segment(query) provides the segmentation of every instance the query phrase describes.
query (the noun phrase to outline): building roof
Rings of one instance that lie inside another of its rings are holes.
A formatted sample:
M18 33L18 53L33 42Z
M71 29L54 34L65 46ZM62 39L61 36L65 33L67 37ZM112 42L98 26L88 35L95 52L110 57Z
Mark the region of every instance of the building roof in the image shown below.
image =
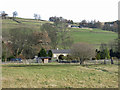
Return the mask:
M37 57L37 59L51 59L51 57Z
M53 54L56 53L70 53L70 50L68 49L59 49L61 50L57 49L59 50L53 49L51 50Z

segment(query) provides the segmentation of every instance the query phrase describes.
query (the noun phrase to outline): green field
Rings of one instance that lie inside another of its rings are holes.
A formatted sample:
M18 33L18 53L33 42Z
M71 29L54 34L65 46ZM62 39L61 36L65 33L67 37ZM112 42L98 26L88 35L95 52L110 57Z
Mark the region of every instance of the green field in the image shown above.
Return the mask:
M99 45L99 44L103 43L107 43L117 38L118 36L118 34L114 32L109 31L105 31L98 29L88 30L90 29L71 28L73 29L69 28L68 29L70 32L73 39L75 43L78 42L86 42L92 44L94 44L97 48ZM30 19L16 19L22 23L18 23L12 20L8 19L3 19L2 30L3 37L9 36L9 30L13 28L23 27L27 27L32 29L34 31L40 31L40 28L42 24L47 23L51 23L53 22L45 21L41 21Z
M117 39L117 33L112 32L108 31L98 30L100 29L87 30L85 29L81 30L83 29L79 29L77 30L73 31L75 30L70 30L73 32L71 32L73 37L76 43L77 42L87 42L91 44L97 44L106 43L115 39L116 37Z
M48 64L38 64L26 65L22 64L18 65L14 64L2 65L2 88L118 88L118 65L91 65L81 66L78 64L62 64L54 63L50 63Z

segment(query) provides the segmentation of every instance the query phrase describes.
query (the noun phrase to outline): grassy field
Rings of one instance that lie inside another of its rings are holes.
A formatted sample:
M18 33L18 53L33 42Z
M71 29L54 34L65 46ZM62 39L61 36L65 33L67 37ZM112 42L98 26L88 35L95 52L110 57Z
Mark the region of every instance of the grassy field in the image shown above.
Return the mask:
M21 65L10 64L6 65L2 65L2 86L4 88L118 88L118 66L116 65L93 65L81 66L78 64L64 64L50 63L48 64L43 64L25 65L21 64Z
M116 37L117 39L117 34L113 32L108 32L100 30L98 33L98 31L93 29L92 31L88 30L90 31L86 30L83 31L82 29L80 32L80 30L72 32L73 37L76 43L77 42L87 42L91 44L97 44L106 43L110 41L115 39Z
M78 42L86 42L92 44L97 45L98 48L99 44L103 43L107 43L111 41L112 40L116 39L118 36L118 34L110 31L105 31L98 29L89 30L89 29L72 28L71 28L68 28L69 32L70 30L71 36L72 36L75 43ZM18 23L12 20L8 19L4 19L2 23L3 23L2 26L2 33L3 37L4 37L8 36L9 32L9 30L13 28L24 27L32 28L33 31L40 31L40 28L42 24L47 23L51 23L53 22L45 21L41 21L30 19L16 19L22 23Z

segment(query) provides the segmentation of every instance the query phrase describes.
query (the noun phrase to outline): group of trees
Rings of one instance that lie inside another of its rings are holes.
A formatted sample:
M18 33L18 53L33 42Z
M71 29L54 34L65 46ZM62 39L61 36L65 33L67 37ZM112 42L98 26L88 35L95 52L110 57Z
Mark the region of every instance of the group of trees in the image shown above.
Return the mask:
M8 15L5 11L1 11L0 14L0 16L3 18L1 19L6 19ZM13 17L11 18L15 19L16 15L17 17L18 15L17 11L15 11L11 14L13 14Z
M0 17L1 15L2 19L6 19L6 16L8 16L7 12L6 14L5 11L1 11L0 13Z
M53 54L51 50L48 50L48 53L43 47L38 54L38 57L51 57L52 59Z
M79 24L80 27L87 27L92 28L96 28L108 31L118 32L118 21L111 22L107 22L103 23L99 21L93 20L95 21L90 21L82 20Z
M110 59L110 54L109 50L107 46L107 44L102 43L100 47L100 50L96 49L96 58L97 60L102 59Z
M55 17L51 17L50 16L49 21L56 22L60 22L61 21L66 23L73 24L74 23L73 20L69 20L62 18L64 17L59 17L53 16Z
M41 18L40 14L36 14L35 12L34 17L36 20L41 20Z
M90 21L82 20L79 24L80 27L86 27L93 28L97 28L101 29L102 27L102 23L99 21L93 20L95 21Z
M103 27L102 29L105 30L109 31L118 32L118 21L114 21L116 22L106 22Z
M14 57L13 56L17 58L22 58L22 59L26 58L24 59L34 58L35 55L37 55L41 47L47 48L46 47L49 49L49 41L50 43L47 33L39 32L33 32L33 30L29 28L25 27L21 27L19 28L14 28L10 30L9 31L9 41L3 41L3 43L2 44L4 49L3 50L3 56L4 58L2 59L7 60L7 58L12 57L10 56Z
M107 44L103 43L101 44L100 49L101 50L97 50L96 48L96 58L97 60L102 59L111 59L111 64L113 64L113 57L120 58L120 51L118 49L118 39L116 39ZM105 63L105 62L104 61L104 63Z

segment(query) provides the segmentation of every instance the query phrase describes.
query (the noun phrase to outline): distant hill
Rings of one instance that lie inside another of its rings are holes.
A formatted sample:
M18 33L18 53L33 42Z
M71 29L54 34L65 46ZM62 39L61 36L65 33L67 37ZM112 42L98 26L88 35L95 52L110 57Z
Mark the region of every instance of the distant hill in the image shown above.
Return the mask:
M94 44L97 48L102 42L105 43L106 43L117 38L118 34L117 36L117 33L110 31L106 31L98 29L92 29L92 30L88 28L89 29L75 28L68 28L68 30L71 34L72 38L73 36L74 42L87 42L91 44ZM40 31L40 28L42 24L47 23L52 23L54 22L46 21L42 21L38 20L30 19L17 18L16 20L20 22L19 24L18 22L11 20L13 19L3 19L2 22L2 32L3 38L9 38L9 30L13 28L22 27L27 27L33 29L33 31Z

